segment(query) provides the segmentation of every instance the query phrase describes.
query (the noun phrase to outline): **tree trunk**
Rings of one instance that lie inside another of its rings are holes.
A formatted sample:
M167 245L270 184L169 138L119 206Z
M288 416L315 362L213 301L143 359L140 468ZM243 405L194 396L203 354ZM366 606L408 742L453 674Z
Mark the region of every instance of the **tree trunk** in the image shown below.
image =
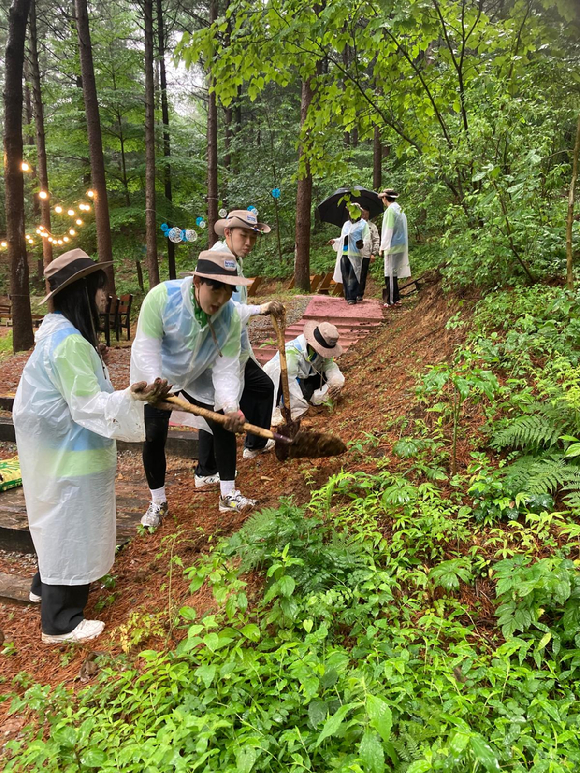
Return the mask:
M145 219L147 259L150 289L159 283L159 269L157 249L156 216L155 165L155 122L154 99L154 79L153 62L154 58L153 41L153 7L152 0L144 0L145 35L145 180L145 197L146 215Z
M23 91L22 87L26 29L31 0L14 0L9 12L8 33L5 58L4 109L4 144L5 202L8 250L8 258L11 266L10 287L13 321L13 352L27 350L34 345L29 289L29 273L25 241L24 204L24 181L21 166L23 153L22 126Z
M299 176L297 191L296 218L295 223L295 287L310 292L310 266L309 262L311 219L312 177L308 161L304 160L304 171ZM301 107L301 129L305 121L312 98L311 78L302 82ZM299 164L302 165L304 151L302 143L299 149Z
M87 127L92 184L98 254L99 262L113 261L108 201L103 153L99 110L94 71L87 6L87 0L75 0L76 22L78 37L83 93ZM112 264L106 270L109 285L108 292L112 295L116 295L114 272Z
M578 171L578 161L580 149L580 115L578 118L576 138L573 154L572 175L569 191L566 233L567 276L567 289L573 289L573 256L572 233L575 192L575 188Z
M216 93L211 90L213 83L212 75L208 74L208 89L209 93L207 127L207 195L208 215L207 219L208 235L208 247L213 246L218 239L213 228L218 218L218 188L217 109ZM209 25L213 24L217 18L218 10L217 0L210 0L209 9Z
M382 186L382 150L380 136L380 131L378 126L375 126L374 131L373 154L373 187L375 191L379 192Z
M37 173L40 189L44 191L49 191L45 137L44 118L38 50L38 44L36 14L36 0L32 0L30 11L29 43L30 59L36 134L37 164ZM45 230L50 233L51 229L50 200L37 198L40 203L40 209L41 223ZM52 245L47 238L42 238L43 258L43 265L44 269L53 260ZM48 282L46 282L47 293L49 291Z
M171 165L170 161L171 153L169 123L169 109L168 104L165 59L165 39L162 0L157 0L158 47L160 73L162 118L163 128L163 153L165 161L164 168L164 186L165 196L169 209L169 216L173 224ZM169 279L176 279L175 256L175 244L167 238L168 254Z

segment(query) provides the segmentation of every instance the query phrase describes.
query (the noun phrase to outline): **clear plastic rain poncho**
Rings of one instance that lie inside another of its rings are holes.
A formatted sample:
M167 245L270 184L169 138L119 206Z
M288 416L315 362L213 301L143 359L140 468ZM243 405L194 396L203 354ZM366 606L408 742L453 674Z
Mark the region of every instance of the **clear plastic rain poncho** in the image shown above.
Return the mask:
M153 288L147 295L141 307L136 334L131 351L131 382L144 381L151 383L158 377L166 378L176 392L183 390L199 401L214 406L215 410L233 411L238 409L240 389L239 359L240 355L241 321L236 305L230 301L223 305L216 314L209 318L195 303L193 293L193 276L183 279L164 282ZM208 430L207 425L196 416L175 411L171 420Z
M248 304L248 287L240 284L232 295L232 300L237 306L241 322L241 342L240 365L240 399L244 386L244 374L247 361L251 358L259 365L258 361L254 354L249 338L247 327L250 317L260 315L260 305ZM243 260L239 257L232 254L226 242L218 242L213 245L211 249L215 251L231 253L236 261L238 271L238 275L244 277L243 268Z
M392 202L384 212L382 224L380 250L383 254L384 260L384 275L391 281L390 296L393 299L393 277L404 278L411 276L408 254L407 225L406 216L397 202Z
M340 237L334 240L334 248L337 252L333 280L337 283L343 283L341 264L342 257L347 255L352 265L358 281L360 282L362 267L362 258L370 255L371 240L369 227L367 222L361 218L355 222L348 220L344 223ZM362 248L357 247L357 242L363 241Z
M114 391L106 369L96 351L63 314L47 314L36 334L36 346L24 369L14 402L13 416L30 530L37 554L42 582L51 585L85 585L105 575L113 565L115 552L116 510L115 490L116 452L115 438L131 442L144 441L143 403L132 399L130 390Z
M324 374L327 382L315 390L310 400L311 404L318 405L324 402L329 388L335 386L340 387L344 386L345 378L333 358L325 358L317 353L309 357L308 346L304 334L286 344L286 352L292 419L296 419L303 415L308 408L309 402L305 399L298 381L317 374ZM272 380L275 386L275 396L278 392L277 386L280 382L280 360L278 352L264 367L264 371ZM283 419L274 405L272 425L279 424Z

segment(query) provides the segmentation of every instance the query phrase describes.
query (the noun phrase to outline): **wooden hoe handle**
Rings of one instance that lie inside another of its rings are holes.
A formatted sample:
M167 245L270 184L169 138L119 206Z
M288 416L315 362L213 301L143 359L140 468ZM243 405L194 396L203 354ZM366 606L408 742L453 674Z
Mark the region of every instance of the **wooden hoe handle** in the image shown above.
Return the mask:
M155 404L155 407L168 410L178 409L184 412L190 413L221 424L225 425L227 416L198 406L176 397L171 396L166 399ZM268 439L275 439L278 437L271 431L246 422L243 426L244 431L252 433Z

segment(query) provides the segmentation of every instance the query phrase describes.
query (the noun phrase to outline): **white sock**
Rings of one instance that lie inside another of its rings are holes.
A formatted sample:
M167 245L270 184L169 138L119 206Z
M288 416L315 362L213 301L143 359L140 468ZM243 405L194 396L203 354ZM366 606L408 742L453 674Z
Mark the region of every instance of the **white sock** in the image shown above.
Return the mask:
M165 492L165 487L163 486L156 489L150 489L151 497L154 504L160 505L166 502L167 500Z
M229 481L224 481L220 480L220 493L222 497L229 495L234 491L235 485L235 480Z

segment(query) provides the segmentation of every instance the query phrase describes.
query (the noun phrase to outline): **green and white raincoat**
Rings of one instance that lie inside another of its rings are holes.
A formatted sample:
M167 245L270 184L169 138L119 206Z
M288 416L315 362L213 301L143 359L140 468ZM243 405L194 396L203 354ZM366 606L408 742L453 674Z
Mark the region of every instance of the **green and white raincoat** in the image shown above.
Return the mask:
M369 227L367 222L361 218L357 222L346 221L343 226L340 237L334 240L333 247L337 252L337 256L333 276L333 281L337 283L343 283L341 264L341 257L347 256L352 265L358 281L360 282L362 267L362 258L370 256L371 242L371 237ZM357 242L363 241L362 248L357 247Z
M345 378L335 361L331 358L325 358L315 352L309 356L306 336L302 335L286 344L286 352L291 408L291 419L296 419L303 415L308 408L309 402L304 398L299 381L307 378L316 374L325 374L326 382L320 388L315 390L310 400L311 404L318 405L324 402L329 388L333 386L343 387ZM275 388L275 400L273 408L272 426L281 423L282 419L280 412L276 407L276 398L280 381L280 365L279 352L264 366L264 371L273 381Z
M407 221L405 214L397 202L392 202L384 212L382 224L380 250L383 254L384 262L384 276L391 280L395 275L399 279L411 276L408 254ZM393 296L393 290L391 286L391 299Z
M85 585L105 575L113 565L115 553L116 511L115 488L116 460L116 439L137 442L144 440L143 403L133 399L130 390L114 391L106 368L95 350L61 313L46 315L36 335L36 346L24 369L14 402L13 416L30 530L37 554L42 582L49 585Z
M176 392L183 390L199 401L214 406L215 410L234 411L239 408L241 319L236 306L231 300L223 305L215 315L209 318L196 303L193 292L193 277L164 282L151 289L141 307L136 334L131 351L131 382L144 381L151 383L157 377L166 378ZM204 421L189 414L174 412L171 420L208 430Z

